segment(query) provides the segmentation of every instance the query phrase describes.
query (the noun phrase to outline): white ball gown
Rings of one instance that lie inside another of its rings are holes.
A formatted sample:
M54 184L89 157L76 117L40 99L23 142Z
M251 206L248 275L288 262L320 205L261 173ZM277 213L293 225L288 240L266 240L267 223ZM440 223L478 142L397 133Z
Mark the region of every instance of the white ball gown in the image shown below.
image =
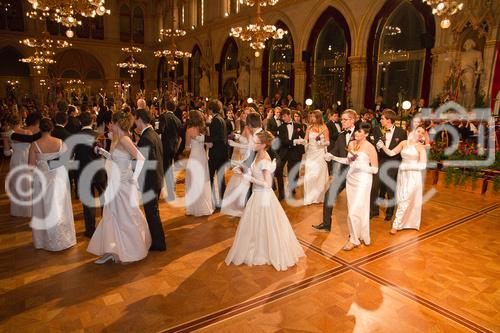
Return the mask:
M414 229L419 230L421 221L423 182L422 169L419 162L419 153L415 145L408 145L401 150L402 162L399 169L397 180L397 185L396 198L398 206L393 223L393 228L397 230L408 229Z
M24 170L19 170L11 177L8 185L11 192L11 196L18 200L16 200L11 200L10 205L10 215L16 217L32 217L31 192L32 185L29 180L31 177L31 172L27 169L28 164L29 152L31 144L30 143L20 142L10 139L11 143L12 153L10 160L10 169L11 171L20 166L27 166ZM15 201L19 200L27 204L21 204ZM9 138L13 134L13 130L9 134Z
M324 201L324 197L327 187L329 177L328 170L328 166L325 160L325 147L321 143L324 139L324 135L320 134L321 141L317 141L318 133L314 132L309 132L309 143L305 154L304 163L305 168L304 175L304 205L308 205L316 203L321 203Z
M231 264L264 265L271 264L277 271L283 271L295 265L305 254L295 235L288 219L275 194L269 185L264 183L263 170L268 170L272 173L275 167L273 163L267 160L252 163L251 170L254 184L252 194L248 201L238 226L233 244L225 260L227 265Z
M212 201L212 197L209 173L207 153L204 147L205 143L204 144L205 139L204 135L200 135L191 139L191 151L186 166L186 170L185 183L186 189L185 193L186 215L201 216L211 215L214 211L214 205Z
M249 183L243 179L242 174L233 173L229 181L225 191L221 206L221 214L223 214L237 217L241 217L244 211L246 198L250 187ZM249 149L243 147L248 146L248 140L244 137L240 137L239 142L242 145L234 148L232 159L231 158L232 167L236 167L245 161L250 155Z
M372 173L368 172L370 168L370 160L368 155L363 152L358 152L357 157L354 161L350 163L350 167L347 174L346 183L346 188L348 211L348 225L350 238L349 239L352 244L359 245L361 240L367 245L371 244L370 237L370 220L369 216L370 204L370 197L372 181ZM347 158L352 158L351 152Z
M137 182L133 177L132 166L132 156L127 152L115 148L111 154L111 160L107 164L108 169L112 160L120 173L119 177L114 177L108 170L108 184L105 193L105 203L102 218L95 231L89 243L87 251L93 254L100 256L107 254L113 254L114 257L121 262L132 262L141 260L147 256L151 243L151 237L146 219L140 208L140 195ZM116 193L114 196L110 193Z
M36 142L34 144L37 150L36 155L36 167L39 172L34 172L33 181L33 216L31 221L32 235L35 248L51 251L60 251L68 248L76 244L76 236L70 191L69 179L67 170L63 165L53 169L49 169L49 161L59 158L67 149L61 140L59 152L53 153L42 153Z

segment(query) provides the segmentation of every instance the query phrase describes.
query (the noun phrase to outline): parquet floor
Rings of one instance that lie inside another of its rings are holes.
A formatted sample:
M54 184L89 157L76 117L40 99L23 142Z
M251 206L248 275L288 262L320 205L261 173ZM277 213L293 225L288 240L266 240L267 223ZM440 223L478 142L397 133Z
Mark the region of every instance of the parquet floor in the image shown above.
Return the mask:
M334 213L333 231L329 234L313 232L311 224L320 222L322 205L295 208L285 205L285 210L308 256L287 272L277 272L270 266L226 266L223 261L232 242L239 220L216 214L207 218L184 217L184 209L161 203L161 214L167 237L168 252L153 252L143 261L127 265L109 264L100 266L93 263L96 258L85 251L88 241L83 235L83 219L81 205L74 200L78 245L59 254L33 249L28 220L10 218L8 200L3 190L0 196L0 332L185 332L197 330L210 332L500 332L500 198L443 190L434 195L424 206L422 227L420 231L403 231L394 236L389 235L390 225L381 218L372 220L372 245L345 252L340 250L347 238L345 193L341 195ZM178 185L178 193L182 195L182 185Z

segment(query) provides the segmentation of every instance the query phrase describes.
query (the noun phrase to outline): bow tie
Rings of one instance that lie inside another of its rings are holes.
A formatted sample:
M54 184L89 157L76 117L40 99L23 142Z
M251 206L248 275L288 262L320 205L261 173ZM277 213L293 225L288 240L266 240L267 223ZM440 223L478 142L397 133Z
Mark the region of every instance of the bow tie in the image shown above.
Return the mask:
M287 122L289 123L285 122L283 123L286 125L292 125L292 122Z
M348 134L351 134L351 130L346 130L347 135Z

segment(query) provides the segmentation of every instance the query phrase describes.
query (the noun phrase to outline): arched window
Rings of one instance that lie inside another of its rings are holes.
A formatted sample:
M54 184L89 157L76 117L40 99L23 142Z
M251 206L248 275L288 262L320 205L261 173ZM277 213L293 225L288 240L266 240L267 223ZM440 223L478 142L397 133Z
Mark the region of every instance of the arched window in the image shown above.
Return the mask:
M144 43L144 15L142 10L139 6L134 9L133 16L133 38L134 42L140 43Z
M189 75L188 86L188 90L193 93L194 97L200 96L200 80L202 76L201 63L201 51L197 44L193 49L192 56L189 60L189 70L188 77Z
M102 16L96 16L94 19L93 17L92 26L91 32L93 40L94 39L104 40L104 17Z
M79 38L89 38L90 36L90 31L92 22L90 21L94 19L93 18L83 17L81 19L82 24L76 27L75 30L76 36Z
M20 31L24 31L24 20L23 9L21 0L13 0L9 1L2 1L0 4L0 30Z
M237 71L238 67L238 47L234 38L228 38L225 43L222 50L221 54L219 72L219 93L223 94L223 95L227 100L237 95L236 90L236 79L238 75Z
M294 48L293 39L290 31L286 25L280 21L275 26L289 32L281 40L268 40L264 51L262 73L262 96L273 96L277 93L279 93L285 98L288 94L293 94L294 72L293 68L294 56Z
M378 43L376 94L382 96L386 104L392 106L396 105L399 99L407 100L420 98L420 91L426 51L421 38L425 33L425 25L422 15L415 9L411 3L405 1L391 14L382 29Z
M377 15L372 26L368 43L368 51L372 52L368 62L368 75L366 85L366 92L365 105L369 107L373 104L376 95L381 95L385 104L394 108L399 101L422 98L428 99L431 67L431 49L434 43L435 23L430 6L417 2L406 0L388 0Z
M176 66L175 72L174 73L175 77L174 79L177 84L184 84L184 63L183 59L179 59L179 63Z
M346 94L348 66L347 60L350 53L350 32L346 21L342 14L335 8L329 6L318 19L310 35L307 48L307 56L310 62L306 69L307 73L306 90L305 97L312 97L313 101L315 107L325 108L330 106L339 101L344 105L346 104Z
M120 27L120 41L125 42L129 42L131 39L131 15L129 7L127 5L123 4L120 8L119 29Z

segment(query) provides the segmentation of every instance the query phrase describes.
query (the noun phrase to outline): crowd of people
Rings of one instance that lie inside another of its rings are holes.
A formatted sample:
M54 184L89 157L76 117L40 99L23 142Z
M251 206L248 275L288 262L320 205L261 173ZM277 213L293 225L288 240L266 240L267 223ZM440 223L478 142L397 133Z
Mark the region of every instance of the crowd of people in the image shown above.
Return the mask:
M112 108L102 100L93 107L77 107L61 102L40 112L13 105L2 105L1 119L4 154L10 157L10 172L6 180L6 189L11 201L10 215L17 217L31 217L34 247L59 252L76 244L71 195L73 191L83 206L86 237L90 238L87 251L100 257L95 262L101 264L110 261L126 263L141 260L151 251L163 251L167 248L159 210L159 201L163 192L167 201L176 200L176 170L185 169L185 215L206 216L218 212L240 218L234 242L225 263L254 265L271 264L278 270L284 270L296 264L304 254L280 202L286 199L290 204L323 205L323 220L313 226L317 231L331 232L332 215L338 195L345 189L347 198L349 237L343 249L349 251L361 244L370 245L370 221L384 211L386 221L393 221L389 233L394 234L403 229L420 229L423 181L430 141L439 137L431 132L437 123L421 119L421 101L406 129L396 125L398 115L377 99L373 108L359 113L351 109L304 110L290 95L284 100L278 95L271 100L225 105L218 100L197 99L180 105L168 100L161 106L148 104L144 99L138 99L134 105L125 104ZM473 133L473 123L460 121L464 141ZM100 222L96 224L98 210L102 210ZM302 196L295 190L303 188Z

